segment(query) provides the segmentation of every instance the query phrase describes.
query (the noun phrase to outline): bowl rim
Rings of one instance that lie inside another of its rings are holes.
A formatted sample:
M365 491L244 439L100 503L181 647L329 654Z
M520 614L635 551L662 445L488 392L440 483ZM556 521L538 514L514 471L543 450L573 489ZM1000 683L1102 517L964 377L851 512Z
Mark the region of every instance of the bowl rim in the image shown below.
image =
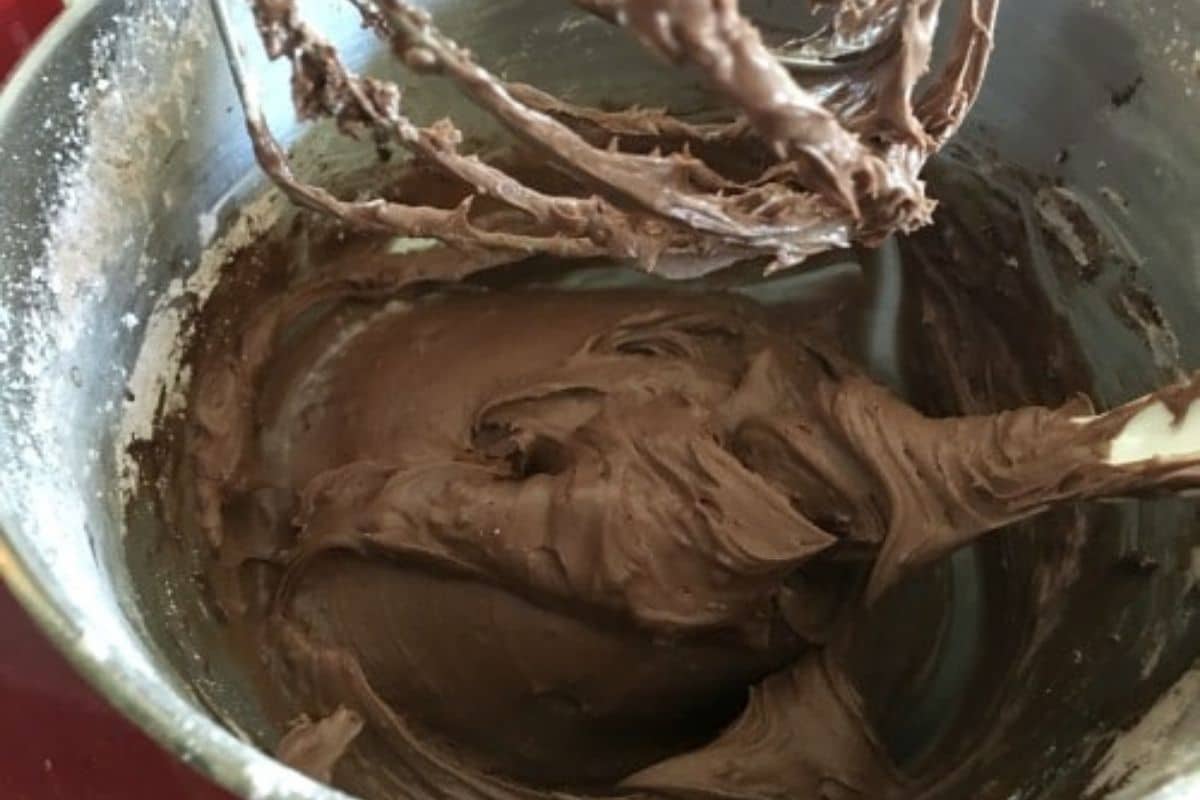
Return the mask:
M0 580L52 645L98 695L166 751L233 794L254 799L350 800L350 796L292 769L236 736L210 716L163 685L144 686L144 677L120 659L109 659L80 643L83 632L60 601L42 588L28 561L21 555L14 537L0 524ZM0 131L9 126L20 110L23 100L38 86L40 76L52 67L60 49L93 14L105 13L105 0L77 0L69 3L16 64L0 88ZM180 726L180 719L188 719L188 725Z

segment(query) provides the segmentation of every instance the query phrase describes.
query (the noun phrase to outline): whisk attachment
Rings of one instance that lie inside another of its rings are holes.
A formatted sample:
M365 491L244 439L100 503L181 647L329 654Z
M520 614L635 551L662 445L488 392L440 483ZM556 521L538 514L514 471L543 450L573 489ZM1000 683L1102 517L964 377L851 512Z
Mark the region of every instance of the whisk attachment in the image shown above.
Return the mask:
M918 95L917 82L928 71L941 0L874 0L834 3L834 12L824 31L777 56L736 3L682 0L576 0L577 6L624 29L653 52L673 63L696 68L731 113L726 123L697 124L656 108L612 112L582 107L531 86L506 82L479 65L469 51L440 32L427 12L404 0L350 0L365 24L381 38L414 77L438 73L571 180L569 188L553 192L534 187L500 166L461 150L463 134L449 118L422 128L405 114L398 85L355 73L341 60L335 48L302 18L292 0L250 0L267 54L291 62L294 105L302 119L330 118L348 135L394 143L468 187L463 201L453 208L381 199L346 200L298 178L256 106L222 0L211 0L243 104L258 160L271 179L297 204L340 220L355 229L437 239L460 249L576 258L604 256L656 269L664 257L686 257L687 268L670 270L672 277L690 277L738 260L763 257L770 269L792 266L817 253L856 244L876 245L892 232L913 230L928 222L934 206L918 174L925 162L957 129L978 92L990 50L998 0L967 0L947 63ZM762 166L749 178L699 154L715 145L744 155L742 162ZM479 198L489 198L488 210L477 209Z

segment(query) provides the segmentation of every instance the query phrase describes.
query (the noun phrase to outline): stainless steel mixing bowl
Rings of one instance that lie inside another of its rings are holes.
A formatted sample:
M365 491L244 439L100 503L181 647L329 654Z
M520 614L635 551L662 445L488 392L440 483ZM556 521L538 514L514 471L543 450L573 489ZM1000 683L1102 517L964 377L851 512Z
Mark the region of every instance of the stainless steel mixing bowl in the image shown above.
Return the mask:
M174 621L202 610L168 551L172 538L147 506L126 514L127 491L137 483L125 451L130 439L145 435L157 409L178 402L176 335L190 303L203 297L225 255L293 213L261 185L205 4L183 0L99 0L75 3L22 65L0 100L0 574L63 651L103 694L157 739L231 789L251 797L343 797L281 766L248 742L265 740L267 728L231 667L205 655L203 624L181 630ZM1062 308L1083 335L1102 399L1114 401L1148 389L1179 369L1200 366L1200 163L1200 7L1192 0L1099 3L1094 0L1005 0L1001 16L996 64L966 135L1008 161L1057 176L1114 223L1122 258L1157 304L1114 308L1103 285L1080 288ZM1014 797L1056 797L1069 785L1127 797L1200 797L1200 638L1193 612L1200 567L1195 507L1175 500L1122 506L1118 534L1090 547L1079 580L1132 552L1153 568L1134 604L1095 610L1087 634L1069 638L1084 608L1065 612L1052 641L1080 652L1080 672L1046 684L1047 730L1029 729ZM558 0L427 0L443 26L503 73L587 100L631 100L700 106L703 95L598 23L583 20ZM294 123L280 69L262 63L248 27L243 29L256 76L267 87L268 118L313 169L332 181L367 164L371 154ZM344 6L317 1L302 4L343 49L352 64L387 74L387 63ZM473 135L486 140L496 129L441 84L415 85L407 101L428 119L450 111ZM995 776L974 775L957 797L1003 784L1001 764ZM1070 593L1070 582L1043 590Z

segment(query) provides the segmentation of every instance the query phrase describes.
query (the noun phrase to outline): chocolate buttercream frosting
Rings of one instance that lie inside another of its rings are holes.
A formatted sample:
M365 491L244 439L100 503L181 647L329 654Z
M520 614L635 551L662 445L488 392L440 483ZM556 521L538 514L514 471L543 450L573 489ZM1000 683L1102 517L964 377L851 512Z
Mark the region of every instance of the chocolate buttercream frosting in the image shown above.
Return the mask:
M907 782L880 744L837 654L847 607L877 601L892 584L985 532L1070 500L1197 483L1195 458L1112 463L1109 443L1152 398L1095 418L1086 400L968 417L934 418L919 413L832 348L747 298L711 292L466 287L430 279L471 274L490 263L466 263L461 252L437 246L371 269L346 263L258 305L232 346L200 361L190 415L189 453L196 518L216 556L210 574L221 609L269 654L267 662L311 716L286 737L278 753L321 777L363 726L361 758L391 786L420 785L435 796L538 797L548 791L679 797L907 797ZM1164 391L1160 402L1186 406L1195 386ZM847 562L864 565L862 582L839 581Z
M354 3L415 72L441 72L575 183L553 194L522 171L462 154L451 122L420 129L402 114L394 86L351 74L287 0L259 0L255 10L270 54L292 60L298 109L396 139L439 175L403 201L347 201L298 180L252 106L249 130L265 169L292 199L361 230L430 238L381 257L377 246L344 245L312 274L264 276L245 298L219 291L192 347L195 373L173 493L206 552L205 575L215 603L289 724L275 751L282 760L370 797L519 798L907 798L921 790L881 739L846 656L855 622L902 581L984 534L1078 499L1194 487L1200 480L1196 456L1117 458L1113 446L1142 411L1160 405L1185 416L1198 389L1193 381L1098 416L1087 399L933 416L873 379L837 337L740 294L692 286L577 290L491 279L498 272L565 273L581 259L605 255L684 278L755 255L784 267L821 250L921 226L933 208L916 173L959 124L983 77L997 2L969 1L944 68L921 92L940 3L897 0L837 3L825 33L798 50L798 61L842 65L836 76L806 82L776 59L735 2L578 0L669 60L694 67L734 112L727 123L694 124L657 111L600 112L496 79L435 29L428 15L399 0ZM757 177L735 179L691 152L712 145L762 168ZM673 272L672 256L704 258Z

